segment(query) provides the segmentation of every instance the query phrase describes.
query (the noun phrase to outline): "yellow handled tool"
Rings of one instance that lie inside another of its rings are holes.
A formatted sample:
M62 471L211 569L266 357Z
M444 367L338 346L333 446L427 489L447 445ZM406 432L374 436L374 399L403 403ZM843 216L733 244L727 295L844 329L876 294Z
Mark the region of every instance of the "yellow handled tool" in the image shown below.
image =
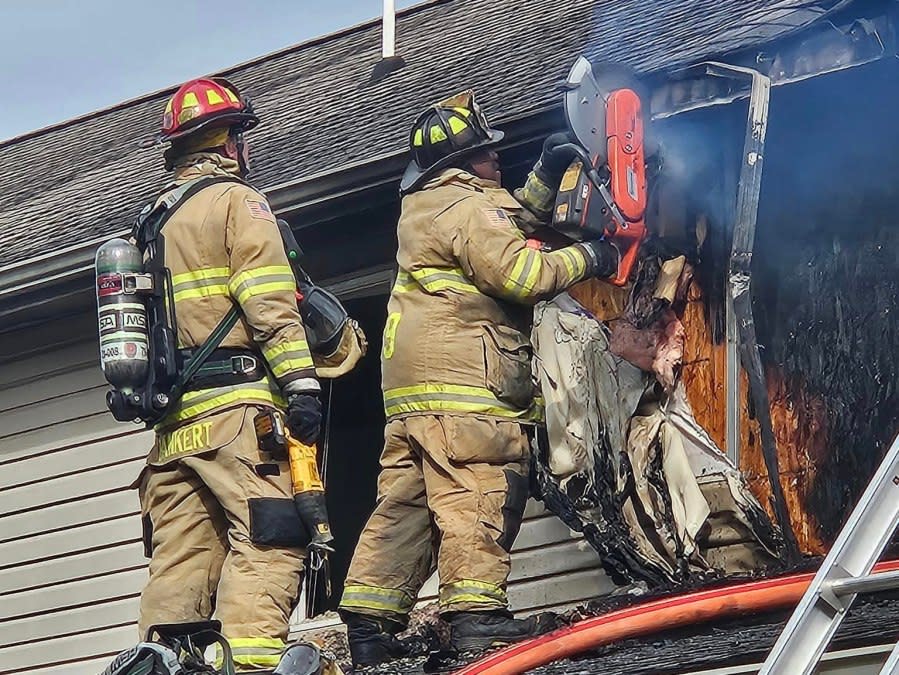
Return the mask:
M287 440L288 456L293 490L294 494L304 493L311 490L323 492L324 488L317 464L317 452L315 447L306 445L291 437L288 432Z
M282 412L275 410L267 410L254 417L254 424L260 449L282 458L286 451L289 464L294 501L300 518L310 537L309 547L330 550L329 543L333 540L328 519L323 482L318 468L316 447L303 444L289 435Z

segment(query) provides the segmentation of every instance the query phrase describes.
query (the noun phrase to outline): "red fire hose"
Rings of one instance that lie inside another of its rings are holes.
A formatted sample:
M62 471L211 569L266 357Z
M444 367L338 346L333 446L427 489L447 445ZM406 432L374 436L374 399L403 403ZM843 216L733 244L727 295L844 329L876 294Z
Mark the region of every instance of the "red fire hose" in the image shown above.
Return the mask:
M718 619L776 610L796 606L813 578L814 572L739 584L665 598L611 612L495 652L457 671L454 675L514 675L618 641ZM880 562L873 569L878 572L899 570L899 560Z

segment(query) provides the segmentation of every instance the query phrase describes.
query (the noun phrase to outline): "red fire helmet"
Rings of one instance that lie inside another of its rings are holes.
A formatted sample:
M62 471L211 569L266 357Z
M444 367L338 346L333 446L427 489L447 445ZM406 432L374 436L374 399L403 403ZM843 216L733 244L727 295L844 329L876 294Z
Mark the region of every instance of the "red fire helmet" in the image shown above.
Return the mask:
M225 78L198 78L187 82L180 87L167 102L164 114L162 128L158 138L162 141L171 141L202 130L225 127L239 127L241 131L246 131L256 126L260 122L249 100L241 96L237 88Z

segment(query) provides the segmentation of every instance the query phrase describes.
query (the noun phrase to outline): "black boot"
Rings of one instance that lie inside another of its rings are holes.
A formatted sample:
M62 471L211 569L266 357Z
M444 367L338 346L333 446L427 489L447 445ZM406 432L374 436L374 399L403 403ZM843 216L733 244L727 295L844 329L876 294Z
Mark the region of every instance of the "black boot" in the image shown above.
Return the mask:
M555 614L543 613L523 619L515 619L508 611L486 611L482 612L459 612L447 617L450 627L450 646L458 652L481 650L506 645L546 633L558 628L561 624Z
M354 667L375 665L391 659L400 658L408 655L410 649L396 638L396 634L405 629L401 623L386 619L341 610L340 615L347 627L348 642L351 656Z

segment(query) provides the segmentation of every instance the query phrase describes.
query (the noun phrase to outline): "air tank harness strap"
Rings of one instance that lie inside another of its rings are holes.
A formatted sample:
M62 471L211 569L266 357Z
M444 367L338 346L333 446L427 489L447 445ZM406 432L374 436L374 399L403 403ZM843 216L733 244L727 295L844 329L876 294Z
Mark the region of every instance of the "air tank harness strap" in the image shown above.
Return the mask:
M169 400L165 413L168 414L181 398L193 378L222 341L236 324L240 315L239 308L233 304L229 311L216 326L203 344L184 365L170 391Z
M229 182L244 183L237 176L205 176L186 183L166 192L157 205L141 214L136 225L133 235L142 251L149 249L151 268L164 271L166 278L170 274L165 267L162 259L156 259L159 252L156 244L163 226L178 208L200 190L215 184ZM236 324L240 315L237 305L233 305L213 330L207 339L184 364L167 394L167 402L160 414L156 417L156 421L163 419L176 407L191 380ZM159 298L159 315L163 316L167 315L162 296ZM149 426L156 422L147 422Z
M141 251L146 250L148 244L156 241L162 228L167 221L182 204L199 191L216 184L225 183L236 183L245 184L238 176L202 176L167 190L159 197L158 205L149 204L139 216L133 229L132 235Z
M266 374L266 369L262 357L256 352L244 349L222 348L215 350L198 370L193 378L185 386L185 391L191 391L216 387L228 386L242 383L260 381ZM194 355L194 350L180 350L182 362L186 362Z

